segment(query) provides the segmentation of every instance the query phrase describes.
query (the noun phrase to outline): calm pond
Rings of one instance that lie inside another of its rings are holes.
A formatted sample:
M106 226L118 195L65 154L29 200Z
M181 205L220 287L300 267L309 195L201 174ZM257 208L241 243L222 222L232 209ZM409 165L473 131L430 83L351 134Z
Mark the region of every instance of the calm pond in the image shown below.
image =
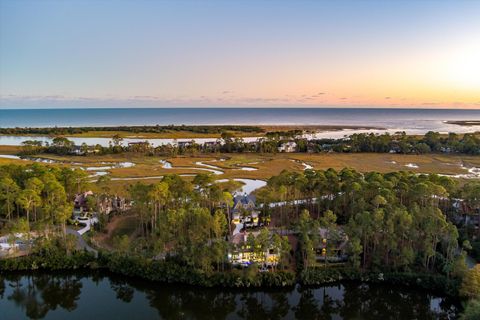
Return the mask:
M459 307L457 303L448 298L421 290L382 285L370 285L350 282L318 288L302 288L298 286L294 288L278 290L241 290L211 289L155 283L136 279L127 279L113 275L97 274L93 275L71 274L55 275L39 273L27 274L14 274L0 275L0 319L96 319L291 319L454 319L458 315Z

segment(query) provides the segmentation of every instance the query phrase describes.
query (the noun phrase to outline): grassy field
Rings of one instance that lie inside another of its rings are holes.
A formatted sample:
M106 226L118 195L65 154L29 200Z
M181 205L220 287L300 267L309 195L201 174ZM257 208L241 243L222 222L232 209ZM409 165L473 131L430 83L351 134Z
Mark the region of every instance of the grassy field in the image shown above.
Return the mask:
M213 157L179 157L165 160L172 162L173 166L195 166L195 162L199 161L218 160L212 164L225 170L226 175L233 173L237 176L258 178L270 177L284 169L291 170L304 170L303 162L310 165L315 169L325 169L332 168L340 170L346 166L363 172L370 171L386 172L403 170L426 173L459 174L466 172L461 168L462 164L468 166L480 166L480 157L476 156L450 155L406 155L373 153L343 154L332 153L328 154L308 154L302 153L280 154L226 154ZM247 171L237 170L238 166L245 166L257 168L257 171ZM415 164L420 168L408 168L407 164ZM226 161L217 161L222 158Z
M187 131L167 130L164 132L154 133L156 132L138 132L122 131L88 131L79 133L60 135L67 137L101 138L111 138L116 135L120 136L122 138L154 139L156 138L175 139L186 139L209 138L220 138L220 133L202 133ZM264 136L266 133L257 132L229 131L226 131L237 137L257 137ZM22 136L29 136L33 137L38 136L46 136L41 134L22 134L7 134L7 136L17 135Z
M0 154L5 154L9 155L10 154L16 154L21 151L21 147L19 146L12 146L0 145Z
M66 137L72 137L107 138L111 138L115 135L118 135L123 138L153 139L155 138L176 139L186 139L209 138L220 138L220 134L210 133L199 133L188 131L168 131L160 133L142 132L134 133L136 132L120 131L90 131L82 133L76 134L66 135ZM228 131L237 137L250 137L263 136L265 133L244 132L238 131Z
M321 154L292 153L272 154L257 154L253 153L237 154L223 154L188 156L180 156L172 158L164 157L148 157L140 155L124 153L117 155L93 156L64 156L42 155L42 157L64 162L52 165L77 167L82 166L87 167L104 166L108 163L131 162L136 165L132 167L107 169L113 179L111 183L114 190L123 193L125 187L138 181L149 183L159 181L161 176L168 174L190 174L205 173L205 167L197 164L199 162L217 167L224 174L216 175L217 179L245 178L266 180L274 175L278 175L282 170L301 171L305 169L305 165L311 166L315 169L324 169L333 168L337 170L347 167L363 172L371 171L386 172L405 170L419 173L458 174L464 174L468 172L461 167L480 167L480 157L476 156L432 154L426 155L407 155L374 153L340 154L335 153ZM7 159L0 159L0 164L7 163L27 163L23 160ZM164 168L161 160L171 161L172 169ZM242 166L257 169L253 171L241 170ZM159 178L141 180L146 177L157 177ZM5 148L2 151L5 155L9 148Z
M133 237L138 228L138 217L131 215L125 216L118 216L114 217L112 221L107 225L106 229L106 233L100 232L95 235L94 240L99 246L104 248L111 249L115 246L115 238L125 235L131 238Z
M446 121L446 123L451 124L459 125L460 126L480 126L480 121L472 120L468 120L470 121Z
M227 175L231 175L237 178L264 178L276 174L282 170L304 170L302 163L310 164L315 169L324 169L333 168L339 170L345 167L350 167L362 172L369 171L385 172L403 170L426 173L459 174L466 172L460 166L480 166L480 157L476 156L436 154L422 155L408 155L373 153L358 153L354 154L342 153L325 153L317 154L297 153L263 154L248 153L240 154L223 154L169 157L146 156L126 153L115 155L93 156L61 156L41 154L42 158L62 161L69 165L69 163L80 163L90 166L103 166L103 162L113 163L124 162L131 162L136 163L135 167L110 169L113 177L152 176L156 173L177 173L186 174L200 172L192 168L205 168L195 163L200 162L218 167ZM165 169L159 160L166 160L172 163L173 169ZM239 170L243 166L256 168L256 171L249 171ZM27 161L12 159L3 159L7 162L22 163ZM14 149L8 153L0 148L0 154L13 154ZM408 168L408 164L415 164L420 168Z
M153 133L155 132L134 132L118 130L119 131L92 131L94 130L73 134L65 134L66 137L109 138L111 138L116 135L125 138L150 139L158 138L171 139L187 139L210 138L220 138L221 134L219 133L201 133L189 131L165 130L165 132ZM226 131L237 137L258 137L265 136L265 133L270 132L283 132L293 130L301 130L309 133L327 131L333 131L345 129L383 129L379 127L359 126L318 125L302 126L289 125L261 125L255 127L260 127L264 132ZM18 134L24 136L38 136L41 134Z

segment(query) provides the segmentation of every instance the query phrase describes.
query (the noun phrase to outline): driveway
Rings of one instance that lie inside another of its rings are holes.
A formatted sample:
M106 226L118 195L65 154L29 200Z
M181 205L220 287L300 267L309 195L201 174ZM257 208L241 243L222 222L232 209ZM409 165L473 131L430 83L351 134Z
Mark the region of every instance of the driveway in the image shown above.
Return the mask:
M71 234L77 237L77 249L84 250L85 250L92 253L96 256L98 255L98 251L89 246L83 238L82 235L89 231L90 230L92 225L98 222L98 220L96 217L85 220L77 220L79 223L85 225L85 227L77 231L70 228L66 229L67 234Z

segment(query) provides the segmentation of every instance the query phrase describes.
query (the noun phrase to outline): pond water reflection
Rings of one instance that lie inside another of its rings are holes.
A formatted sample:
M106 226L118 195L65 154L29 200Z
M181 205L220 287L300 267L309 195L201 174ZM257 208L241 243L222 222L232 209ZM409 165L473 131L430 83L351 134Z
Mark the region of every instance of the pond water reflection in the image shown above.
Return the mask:
M32 274L9 274L0 276L0 319L7 319L100 319L302 319L454 319L458 313L458 305L451 299L420 290L382 285L370 285L350 282L318 288L303 288L299 286L290 289L260 290L230 290L217 288L211 289L156 283L135 279L126 279L118 276L96 273L88 275L76 274L53 275L41 273Z

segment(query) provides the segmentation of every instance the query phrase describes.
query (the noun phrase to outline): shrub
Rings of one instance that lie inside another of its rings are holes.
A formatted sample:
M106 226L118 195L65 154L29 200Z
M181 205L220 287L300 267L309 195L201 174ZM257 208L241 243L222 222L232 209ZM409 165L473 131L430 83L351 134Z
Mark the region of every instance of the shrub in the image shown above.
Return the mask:
M300 283L304 285L322 285L347 280L352 280L370 283L387 283L395 285L414 286L433 291L443 292L452 296L457 296L460 284L460 279L449 279L442 275L426 273L394 272L362 272L356 269L346 267L332 268L327 268L317 267L304 270L300 273Z

